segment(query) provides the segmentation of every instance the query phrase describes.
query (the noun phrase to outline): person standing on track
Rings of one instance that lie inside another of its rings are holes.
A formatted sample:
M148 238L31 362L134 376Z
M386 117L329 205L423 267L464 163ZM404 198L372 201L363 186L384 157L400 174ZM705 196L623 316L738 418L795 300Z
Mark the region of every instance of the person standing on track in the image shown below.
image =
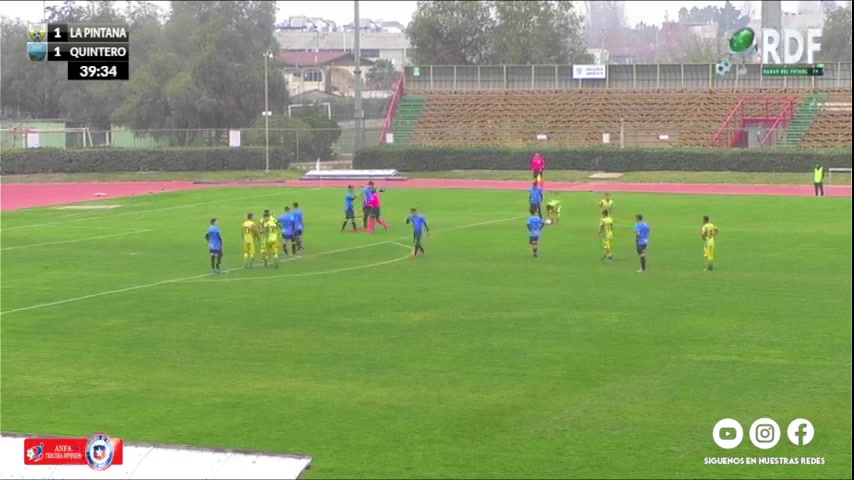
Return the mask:
M824 190L823 186L825 175L825 171L823 166L816 164L814 171L814 184L815 196L824 196Z

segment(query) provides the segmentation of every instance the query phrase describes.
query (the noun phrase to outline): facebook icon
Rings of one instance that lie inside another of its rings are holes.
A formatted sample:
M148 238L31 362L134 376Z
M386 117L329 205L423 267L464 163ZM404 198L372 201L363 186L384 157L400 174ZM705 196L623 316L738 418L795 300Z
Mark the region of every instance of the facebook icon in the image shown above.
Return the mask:
M792 444L799 446L806 446L813 440L815 433L812 423L808 420L800 418L795 420L790 423L787 429L787 435Z

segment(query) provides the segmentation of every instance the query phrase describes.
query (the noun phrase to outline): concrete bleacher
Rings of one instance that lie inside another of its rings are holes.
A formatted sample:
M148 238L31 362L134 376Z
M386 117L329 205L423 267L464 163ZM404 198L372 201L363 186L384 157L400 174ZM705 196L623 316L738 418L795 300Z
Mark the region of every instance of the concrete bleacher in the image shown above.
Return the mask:
M546 135L549 144L566 145L601 145L605 136L613 145L621 142L627 146L669 146L706 147L741 99L748 96L757 101L745 106L743 115L759 117L777 116L788 98L800 102L810 94L808 90L759 89L731 91L723 90L674 89L670 90L589 90L585 91L537 90L432 91L427 97L411 135L411 145L525 145L538 143L538 136ZM851 134L850 91L846 124L843 112L825 109L819 116L803 143L811 146L824 145L831 139L838 143L847 138L850 149ZM835 97L826 104L844 102ZM842 129L846 125L848 129L846 138ZM822 135L812 133L824 130Z
M550 143L577 145L597 145L603 143L603 134L607 134L611 143L619 143L621 135L626 146L655 145L705 146L744 93L681 91L664 91L582 92L560 91L450 92L430 95L419 119L413 143L431 145L471 144L478 145L520 145L537 143L537 135L546 135Z
M803 148L852 148L852 97L850 92L839 92L829 95L820 107L814 121L799 145Z

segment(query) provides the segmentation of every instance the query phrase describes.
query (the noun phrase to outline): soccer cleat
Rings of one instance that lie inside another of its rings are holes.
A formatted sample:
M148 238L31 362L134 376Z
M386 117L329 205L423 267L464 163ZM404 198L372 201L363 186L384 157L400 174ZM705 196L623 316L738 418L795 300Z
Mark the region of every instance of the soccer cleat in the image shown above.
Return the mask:
M643 269L639 269L638 271L637 269L637 273L644 273L647 271Z

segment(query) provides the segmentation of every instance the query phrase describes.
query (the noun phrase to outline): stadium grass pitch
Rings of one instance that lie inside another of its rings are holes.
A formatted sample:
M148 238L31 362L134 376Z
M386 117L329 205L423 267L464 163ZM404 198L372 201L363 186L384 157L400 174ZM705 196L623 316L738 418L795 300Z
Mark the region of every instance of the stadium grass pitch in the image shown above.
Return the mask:
M300 453L315 457L313 477L535 478L838 478L851 476L852 199L615 194L616 254L627 261L602 263L595 193L562 194L563 218L543 233L540 258L531 258L524 222L527 192L389 189L382 208L393 230L371 234L341 233L343 189L226 188L107 200L120 208L87 211L46 208L2 213L2 266L2 430L74 436L103 431L126 440ZM277 211L297 200L306 214L305 257L274 269L237 270L211 277L204 235L210 216L219 218L225 235L225 267L242 266L238 227L248 212ZM402 220L412 205L424 212L432 229L423 258L407 259L411 233ZM648 274L638 275L631 230L633 214L643 212L652 227ZM706 457L822 457L824 465L705 465ZM752 446L746 429L759 417L771 417L783 428L781 443L767 452ZM720 227L716 271L705 274L699 230L705 213ZM726 416L740 421L746 437L737 449L721 450L712 440L712 426ZM784 435L787 424L804 417L815 425L815 438L808 446L794 447Z

